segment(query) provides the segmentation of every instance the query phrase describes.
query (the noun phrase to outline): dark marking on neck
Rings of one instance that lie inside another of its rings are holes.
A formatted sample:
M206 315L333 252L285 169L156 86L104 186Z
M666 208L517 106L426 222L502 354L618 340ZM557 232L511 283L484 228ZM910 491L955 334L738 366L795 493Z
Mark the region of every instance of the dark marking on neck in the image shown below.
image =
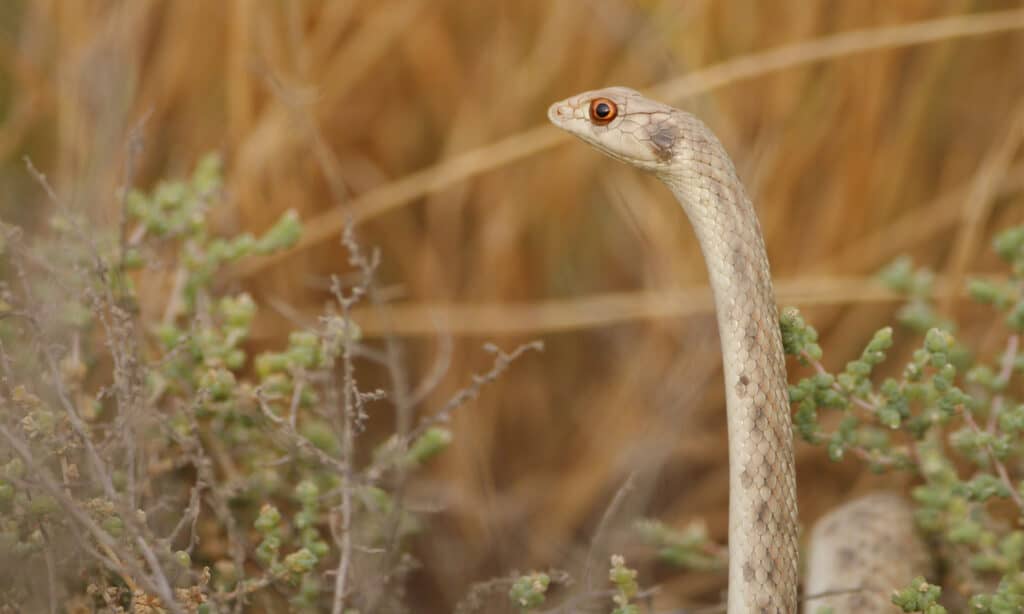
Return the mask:
M770 516L768 502L766 501L760 501L757 505L756 513L755 517L758 524L763 526L767 524Z
M653 150L660 160L667 161L673 157L674 146L679 136L678 130L673 126L667 122L663 122L653 127L650 133L650 140Z
M735 386L735 390L738 396L743 397L746 395L748 387L750 383L749 377L745 374L741 374L737 381Z

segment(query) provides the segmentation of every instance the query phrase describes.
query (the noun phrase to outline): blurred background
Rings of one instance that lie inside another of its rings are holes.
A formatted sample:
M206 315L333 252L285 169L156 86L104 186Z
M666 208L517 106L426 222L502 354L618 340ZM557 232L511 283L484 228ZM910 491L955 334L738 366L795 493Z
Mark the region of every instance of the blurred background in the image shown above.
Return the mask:
M5 0L0 3L0 217L42 233L48 201L24 165L27 156L65 198L99 225L119 224L117 190L126 177L139 186L186 174L203 152L220 151L226 160L227 205L216 212L222 232L262 231L291 207L306 221L305 239L285 256L238 267L223 279L226 288L247 288L262 306L254 347L277 348L296 323L311 322L329 300L327 277L349 266L337 237L350 216L361 244L381 249L380 286L391 308L359 311L364 331L372 340L396 339L412 382L444 373L420 411L429 414L493 362L485 342L509 349L537 338L545 351L525 355L453 417L455 441L411 489L412 504L430 513L413 551L422 564L407 588L410 602L426 612L448 612L473 584L517 570L557 568L578 572L589 551L623 552L649 583L660 582L659 604L716 603L726 582L723 573L677 573L644 559L629 528L638 517L654 517L677 527L703 517L713 538L725 542L728 500L724 409L718 341L701 256L685 217L662 185L560 134L545 121L547 105L579 91L612 84L638 88L702 116L730 150L760 213L781 305L796 305L821 332L826 365L837 369L858 354L874 330L891 321L898 303L872 281L872 273L902 253L937 270L945 313L961 310L955 291L965 273L996 269L987 240L993 231L1020 222L1024 166L1019 144L1024 113L1024 3L992 0L773 0L585 0L490 2L431 0L208 2ZM806 525L852 493L898 482L868 475L855 458L831 464L821 450L797 443L801 515ZM360 445L363 455L395 428L392 414L372 414ZM983 345L993 322L968 318L961 334ZM158 309L164 299L154 282L142 309ZM910 333L896 334L905 349L916 341Z

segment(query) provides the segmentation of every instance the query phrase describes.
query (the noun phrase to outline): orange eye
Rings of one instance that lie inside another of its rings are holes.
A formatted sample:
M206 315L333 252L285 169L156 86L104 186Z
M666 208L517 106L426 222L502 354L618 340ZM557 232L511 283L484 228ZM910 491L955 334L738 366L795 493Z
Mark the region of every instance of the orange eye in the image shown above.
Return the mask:
M610 123L617 115L617 104L606 98L597 98L591 101L589 110L590 118L595 124L602 125Z

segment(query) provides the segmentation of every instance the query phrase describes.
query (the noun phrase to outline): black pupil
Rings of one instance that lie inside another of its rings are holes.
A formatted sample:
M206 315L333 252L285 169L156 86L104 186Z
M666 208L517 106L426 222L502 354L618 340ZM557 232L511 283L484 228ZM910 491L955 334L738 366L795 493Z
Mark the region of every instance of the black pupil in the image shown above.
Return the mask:
M597 117L602 119L608 116L611 112L610 106L606 103L600 103L596 106L595 113Z

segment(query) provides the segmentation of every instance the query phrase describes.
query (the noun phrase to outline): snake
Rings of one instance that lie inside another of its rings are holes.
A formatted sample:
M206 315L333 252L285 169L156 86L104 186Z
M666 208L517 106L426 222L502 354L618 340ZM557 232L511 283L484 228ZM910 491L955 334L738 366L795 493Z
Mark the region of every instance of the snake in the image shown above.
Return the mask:
M727 613L795 613L798 609L799 567L799 527L793 441L785 359L768 258L757 214L729 155L715 134L697 117L624 87L610 87L577 94L549 106L548 119L555 125L612 158L654 175L672 191L691 223L705 261L713 296L721 346L725 384L729 471L728 574ZM818 567L838 569L839 577L823 572L812 578L818 591L851 585L869 591L868 582L851 571L847 554L853 549L865 559L879 550L877 541L866 545L855 540L865 532L854 530L826 530L831 544L819 552ZM863 509L855 506L850 510L839 510L833 525L854 526ZM890 586L880 588L881 599L887 602Z

